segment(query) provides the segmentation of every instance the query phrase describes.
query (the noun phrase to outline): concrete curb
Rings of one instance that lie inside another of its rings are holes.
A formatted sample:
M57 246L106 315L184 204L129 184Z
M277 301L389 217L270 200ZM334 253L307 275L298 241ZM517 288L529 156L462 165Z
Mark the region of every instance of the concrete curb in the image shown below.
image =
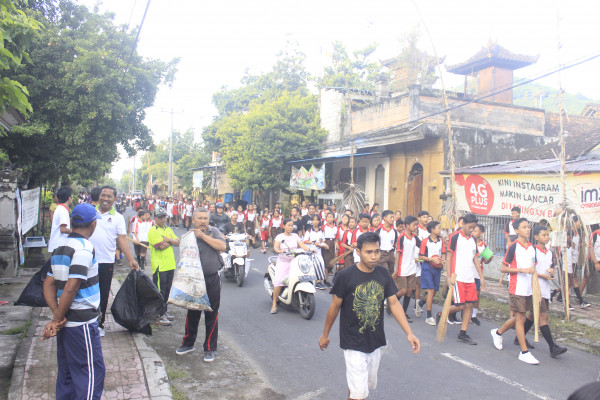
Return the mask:
M156 351L146 343L144 339L146 335L139 333L131 333L134 340L143 365L147 385L151 399L156 400L172 400L172 395L169 382L164 363Z
M144 341L145 334L137 332L129 332L134 341L143 366L146 383L151 400L172 400L172 395L164 363L158 353ZM111 285L111 290L115 296L121 286L120 282L113 278Z
M7 398L9 400L22 400L22 390L25 371L27 361L32 342L35 338L35 332L37 328L41 312L41 308L34 308L32 311L31 322L26 337L21 342L15 359L12 373L11 382Z

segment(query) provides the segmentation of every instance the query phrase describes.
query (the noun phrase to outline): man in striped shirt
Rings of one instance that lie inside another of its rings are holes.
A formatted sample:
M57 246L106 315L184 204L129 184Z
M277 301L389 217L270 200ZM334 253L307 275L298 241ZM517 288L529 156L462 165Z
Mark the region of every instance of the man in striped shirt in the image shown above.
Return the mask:
M44 298L53 314L53 319L46 326L42 335L43 340L57 335L57 358L58 370L56 388L56 399L101 399L104 383L105 371L97 320L99 313L100 298L98 266L93 247L89 239L96 227L96 219L101 218L91 204L82 203L75 206L72 213L72 231L60 246L53 251L51 258L51 267L43 287Z

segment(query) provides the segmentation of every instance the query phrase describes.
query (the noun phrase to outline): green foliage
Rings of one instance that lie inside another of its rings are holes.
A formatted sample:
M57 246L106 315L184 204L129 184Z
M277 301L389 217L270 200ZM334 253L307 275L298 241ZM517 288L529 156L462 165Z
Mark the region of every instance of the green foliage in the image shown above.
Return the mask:
M404 36L401 41L402 48L399 55L394 58L392 69L401 69L406 72L404 80L394 80L392 87L392 91L403 91L407 89L409 85L418 84L431 88L437 79L436 70L439 61L434 56L430 56L424 51L420 50L417 46L420 34L419 29L413 29Z
M539 83L534 82L514 88L513 91L513 103L516 105L540 108L540 94L542 97L542 108L548 111L558 113L560 107L558 98L559 90ZM563 106L569 115L579 115L587 104L592 103L600 103L600 99L592 99L580 94L575 94L567 92L563 92L562 97ZM515 81L518 82L519 78L515 78Z
M371 57L377 48L377 44L372 44L360 50L354 51L350 57L343 43L337 40L333 45L332 61L331 65L325 67L324 74L319 83L322 86L349 89L366 93L374 92L377 88L379 84L385 83L389 80L389 76L383 72L383 68L380 63L371 61Z
M12 107L25 116L33 110L28 98L29 92L21 82L8 76L7 71L13 73L25 62L29 62L30 58L27 52L43 27L41 23L30 17L16 7L16 3L22 3L22 0L0 0L0 70L4 71L0 77L0 114L4 113L8 107Z
M202 136L207 151L217 151L221 153L227 173L232 180L233 187L242 190L277 190L288 186L290 170L289 161L316 154L317 150L301 151L318 147L327 134L320 128L317 98L309 93L307 86L309 76L304 67L305 56L289 45L286 50L279 54L277 63L270 72L257 76L246 76L242 81L243 86L238 89L229 90L224 88L213 96L213 101L220 114L211 125L204 129ZM286 153L299 152L291 155Z
M26 10L28 14L40 17L46 28L34 42L30 54L32 62L19 68L18 72L10 76L27 86L34 111L29 122L8 133L0 145L13 162L29 174L34 182L55 181L61 178L63 182L77 181L82 182L100 178L109 171L111 163L118 158L118 145L122 146L129 155L152 146L150 131L143 123L146 109L153 104L159 85L172 80L177 60L168 63L145 59L134 53L131 64L127 64L136 33L114 25L111 14L98 14L70 0L58 0L55 7Z

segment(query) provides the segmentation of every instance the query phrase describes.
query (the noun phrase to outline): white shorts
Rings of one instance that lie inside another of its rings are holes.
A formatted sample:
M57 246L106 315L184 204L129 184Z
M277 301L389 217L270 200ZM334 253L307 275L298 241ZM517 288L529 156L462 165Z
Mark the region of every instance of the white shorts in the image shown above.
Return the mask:
M346 374L348 386L350 393L350 398L355 399L364 399L368 397L369 389L376 389L377 383L377 374L381 356L379 348L371 353L366 353L354 350L344 350L344 356L346 364Z

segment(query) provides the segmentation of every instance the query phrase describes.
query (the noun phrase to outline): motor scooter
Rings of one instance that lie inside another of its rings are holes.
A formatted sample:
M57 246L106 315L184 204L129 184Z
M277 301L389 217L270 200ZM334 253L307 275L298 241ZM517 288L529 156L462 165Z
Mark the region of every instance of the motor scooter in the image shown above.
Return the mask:
M300 316L305 319L311 319L314 314L316 305L314 296L315 290L316 277L315 268L316 261L314 251L307 251L300 249L294 249L283 254L294 257L291 261L289 275L283 282L285 286L278 297L278 303L293 309L298 309ZM273 281L275 277L275 267L277 260L277 256L271 256L269 259L268 271L264 276L264 286L268 295L272 300L274 286Z
M229 249L227 253L220 253L224 261L224 266L222 272L225 277L236 281L238 287L243 286L244 280L248 273L249 269L249 261L247 258L248 250L246 242L248 235L245 233L234 233L226 235Z

